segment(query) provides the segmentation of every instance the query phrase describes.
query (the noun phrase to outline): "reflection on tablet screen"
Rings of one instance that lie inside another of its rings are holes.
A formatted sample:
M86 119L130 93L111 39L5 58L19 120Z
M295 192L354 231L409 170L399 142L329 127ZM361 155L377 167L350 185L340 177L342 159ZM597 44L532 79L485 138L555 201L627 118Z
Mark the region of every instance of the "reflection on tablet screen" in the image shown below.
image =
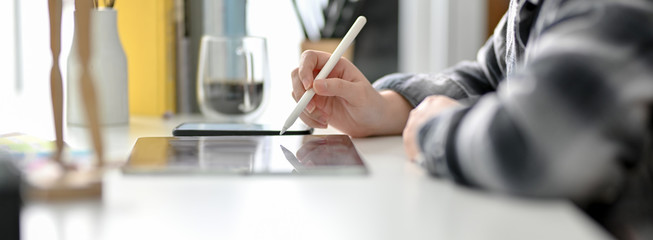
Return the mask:
M347 135L305 135L303 136L230 136L208 137L164 137L140 138L134 146L128 162L122 169L127 173L163 173L192 174L325 174L366 174L367 170L355 147Z

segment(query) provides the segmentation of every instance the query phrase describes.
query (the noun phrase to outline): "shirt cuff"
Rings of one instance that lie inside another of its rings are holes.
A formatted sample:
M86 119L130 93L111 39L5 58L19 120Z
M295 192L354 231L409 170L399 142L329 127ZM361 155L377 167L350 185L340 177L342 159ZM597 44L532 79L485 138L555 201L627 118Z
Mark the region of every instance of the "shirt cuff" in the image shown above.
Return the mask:
M423 99L421 99L417 96L418 94L407 89L405 83L410 79L414 77L414 74L400 73L393 73L395 74L390 74L383 77L374 82L373 87L378 90L391 90L396 92L402 96L410 103L412 107L416 107Z

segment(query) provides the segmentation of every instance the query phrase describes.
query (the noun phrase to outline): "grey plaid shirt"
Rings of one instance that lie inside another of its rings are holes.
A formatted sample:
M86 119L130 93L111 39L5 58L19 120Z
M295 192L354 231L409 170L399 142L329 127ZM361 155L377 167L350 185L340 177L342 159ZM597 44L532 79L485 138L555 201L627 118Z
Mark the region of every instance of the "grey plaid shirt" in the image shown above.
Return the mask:
M649 149L649 106L653 99L653 1L638 0L512 0L508 11L483 48L479 50L476 62L464 62L439 74L393 74L378 80L374 85L376 89L389 89L401 93L414 107L429 95L444 95L462 101L466 107L449 111L431 120L422 127L418 135L425 166L431 174L451 179L463 184L513 194L547 197L568 197L574 199L598 198L619 188L632 167L643 161L650 161L647 157Z

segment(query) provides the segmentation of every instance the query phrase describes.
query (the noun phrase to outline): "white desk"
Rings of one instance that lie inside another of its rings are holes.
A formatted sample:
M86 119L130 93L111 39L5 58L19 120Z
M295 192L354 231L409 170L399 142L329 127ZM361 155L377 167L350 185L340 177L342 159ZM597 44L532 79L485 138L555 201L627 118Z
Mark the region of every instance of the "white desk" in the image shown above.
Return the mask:
M569 203L528 201L493 195L458 187L448 182L431 178L415 165L405 161L400 136L353 140L371 172L367 177L146 177L123 176L118 170L106 175L103 201L83 201L63 204L27 202L22 215L22 234L24 239L290 239L602 239L608 236ZM43 21L28 21L27 38L35 41L22 46L30 46L25 55L30 67L23 74L25 88L21 96L0 96L2 115L0 132L14 131L51 138L53 134L48 85L50 66L47 38L41 36L47 33L47 9L43 3L29 16L43 19ZM259 17L270 25L253 24L269 41L273 87L272 106L280 106L273 111L282 122L291 109L289 72L297 65L298 43L302 38L297 31L289 41L287 33L272 26L286 23L295 16L288 10L288 14L271 18ZM172 128L185 118L163 121L157 118L133 117L129 127L111 129L106 135L109 160L123 162L137 136L169 136ZM67 139L69 144L84 144L84 139ZM268 8L260 8L261 13L269 13ZM61 67L65 71L65 60Z
M564 201L538 201L518 199L466 189L445 181L432 178L417 166L406 161L400 136L359 139L353 139L371 173L365 177L291 176L205 177L162 176L129 176L115 170L105 176L104 196L101 201L83 201L68 203L27 202L22 215L22 233L24 239L258 239L578 239L607 239L608 235L572 205ZM123 161L136 138L144 136L169 136L172 128L188 118L177 118L164 121L156 118L132 117L130 126L108 133L109 154L114 161ZM333 130L319 130L315 133L329 133Z

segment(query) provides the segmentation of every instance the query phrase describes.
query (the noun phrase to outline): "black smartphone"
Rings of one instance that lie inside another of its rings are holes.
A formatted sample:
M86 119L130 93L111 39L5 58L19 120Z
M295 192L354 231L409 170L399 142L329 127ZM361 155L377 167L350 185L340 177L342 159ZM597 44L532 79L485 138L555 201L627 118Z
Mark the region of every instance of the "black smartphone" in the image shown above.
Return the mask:
M213 123L199 122L197 123L183 123L173 129L172 136L250 136L273 135L279 135L281 130L281 125L275 126L264 124L229 123ZM305 135L312 134L314 128L311 128L302 123L296 123L283 134L286 135Z

